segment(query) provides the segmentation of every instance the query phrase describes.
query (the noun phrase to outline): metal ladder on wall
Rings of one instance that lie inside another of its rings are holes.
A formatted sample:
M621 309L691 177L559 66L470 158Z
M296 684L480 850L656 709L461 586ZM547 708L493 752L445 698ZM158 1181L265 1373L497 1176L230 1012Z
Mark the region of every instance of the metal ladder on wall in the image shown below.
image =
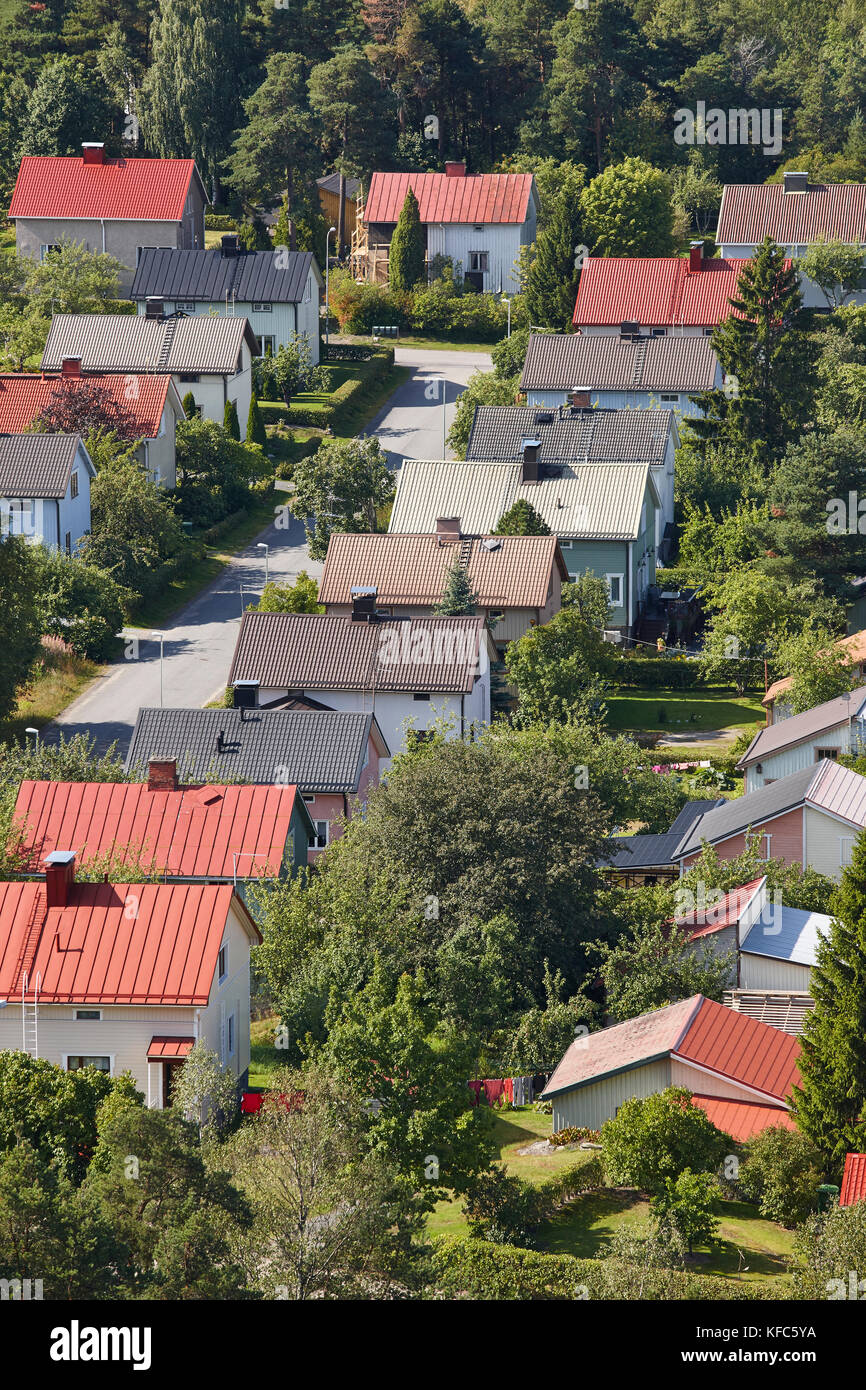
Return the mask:
M38 971L33 982L32 998L28 1001L27 994L29 979L26 971L22 977L22 1050L36 1059L38 1058L38 999L41 982L41 975Z

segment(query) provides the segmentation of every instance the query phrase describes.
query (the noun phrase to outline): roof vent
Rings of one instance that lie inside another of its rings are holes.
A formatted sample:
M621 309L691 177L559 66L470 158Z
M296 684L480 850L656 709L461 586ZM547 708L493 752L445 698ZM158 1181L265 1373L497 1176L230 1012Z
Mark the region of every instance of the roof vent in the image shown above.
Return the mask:
M445 167L445 174L447 178L464 178L466 175L466 165L465 161L446 162Z
M98 165L102 165L106 163L104 145L102 142L82 142L82 155L84 164Z
M63 357L61 367L61 376L64 378L81 378L81 367L82 359L79 357Z
M375 586L357 586L351 588L352 612L352 622L370 622L375 616L375 609L377 590Z
M809 172L797 171L784 172L783 178L784 194L798 193L806 193L809 189Z
M458 541L461 535L460 522L460 517L438 517L436 520L436 535L443 541Z
M239 709L258 708L260 683L258 679L236 680L232 686L233 702L233 707Z
M64 907L68 904L71 888L75 881L75 851L58 851L48 854L44 861L46 869L46 898L48 907Z
M481 544L484 549L490 551L495 551L502 548L502 542L500 538L495 536L484 538L481 543Z

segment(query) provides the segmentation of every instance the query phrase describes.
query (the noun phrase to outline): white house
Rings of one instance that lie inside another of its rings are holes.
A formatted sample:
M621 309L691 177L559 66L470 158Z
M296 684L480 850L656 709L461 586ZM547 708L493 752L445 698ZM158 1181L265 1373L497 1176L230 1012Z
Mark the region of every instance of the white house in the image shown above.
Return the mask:
M12 534L23 535L52 549L71 554L77 550L79 542L90 529L90 486L96 470L79 435L22 433L0 435L0 536Z
M693 396L723 387L723 373L709 339L702 336L643 336L621 332L617 334L531 334L520 383L530 408L556 408L567 405L587 409L670 409L678 420L703 414Z
M779 720L759 731L736 765L744 773L744 792L751 792L825 759L837 760L842 753L859 754L866 746L866 686L823 703L797 715Z
M512 294L521 290L516 265L522 247L535 242L539 199L533 175L513 173L468 175L465 163L446 163L445 173L373 173L361 219L366 246L357 269L376 279L377 269L386 267L390 242L410 187L418 200L420 221L425 235L428 270L432 272L437 258L448 259L461 270L466 284L479 291Z
M169 1103L174 1074L198 1040L202 1040L243 1088L248 1074L250 1051L250 950L262 938L231 884L76 883L74 851L58 851L46 858L46 882L0 882L0 1050L23 1050L70 1071L90 1065L115 1076L129 1070L150 1107L161 1108Z
M318 708L374 714L392 755L405 750L410 733L422 734L443 719L450 725L448 737L466 738L491 721L491 664L498 656L483 617L435 617L396 619L376 614L375 596L368 591L353 595L353 616L244 612L228 683L248 682L256 704L266 708L292 704L298 700L313 701Z
M236 234L223 235L220 248L200 251L149 249L142 254L131 292L139 314L158 313L247 318L258 341L261 355L270 355L291 341L293 333L306 336L314 365L320 360L319 306L323 280L314 256L308 252L290 252L285 246L271 251L248 251L241 247Z
M245 436L252 390L252 361L257 352L256 338L247 320L241 316L229 318L141 317L132 315L82 314L54 316L41 363L43 371L57 370L67 360L76 359L84 372L117 374L127 378L130 373L157 372L170 374L180 399L192 391L199 414L222 425L227 401L236 404L241 438Z
M839 240L866 252L866 183L811 183L808 172L784 172L782 182L724 186L716 238L723 257L750 257L768 234L793 258L804 256L811 245L820 240ZM825 309L829 307L826 298L815 283L801 274L800 281L805 307ZM865 275L860 290L846 302L866 304L866 279Z

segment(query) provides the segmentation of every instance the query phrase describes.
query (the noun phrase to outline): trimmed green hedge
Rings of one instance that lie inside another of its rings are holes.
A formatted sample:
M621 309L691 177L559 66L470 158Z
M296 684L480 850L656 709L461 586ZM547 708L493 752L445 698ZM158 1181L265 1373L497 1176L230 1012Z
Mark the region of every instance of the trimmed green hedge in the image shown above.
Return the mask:
M329 403L316 407L292 404L288 409L285 417L291 427L305 426L325 429L329 427L337 431L349 420L361 397L371 388L375 388L385 381L394 364L394 347L378 347L370 351L369 361L362 375L349 378L331 394Z
M615 659L612 678L619 686L641 688L655 688L669 690L688 690L705 687L707 683L698 661L682 657L646 656L639 650L625 651Z

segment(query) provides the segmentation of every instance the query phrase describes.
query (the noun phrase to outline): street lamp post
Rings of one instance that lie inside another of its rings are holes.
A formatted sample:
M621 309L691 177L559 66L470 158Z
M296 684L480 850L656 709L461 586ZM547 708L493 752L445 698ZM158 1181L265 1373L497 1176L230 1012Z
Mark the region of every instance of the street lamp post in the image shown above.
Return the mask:
M164 632L152 631L151 636L152 640L158 640L160 645L160 707L162 708L164 704L164 681L163 677L164 637Z
M447 413L446 409L447 401L447 378L443 374L442 379L442 393L443 401L442 424L443 450L442 457L444 461L447 456Z
M35 741L35 749L38 753L39 743L39 730L35 727L27 727L25 730L25 735L34 737Z
M257 543L257 549L263 549L265 553L265 586L267 586L269 579L269 545L266 543Z
M506 296L505 301L507 308L507 338L510 338L511 334L511 299Z
M330 317L329 298L329 250L330 236L337 233L337 227L331 226L328 230L326 238L326 254L325 259L326 281L325 287L326 293L326 322L325 339L326 351L329 345L329 321Z

